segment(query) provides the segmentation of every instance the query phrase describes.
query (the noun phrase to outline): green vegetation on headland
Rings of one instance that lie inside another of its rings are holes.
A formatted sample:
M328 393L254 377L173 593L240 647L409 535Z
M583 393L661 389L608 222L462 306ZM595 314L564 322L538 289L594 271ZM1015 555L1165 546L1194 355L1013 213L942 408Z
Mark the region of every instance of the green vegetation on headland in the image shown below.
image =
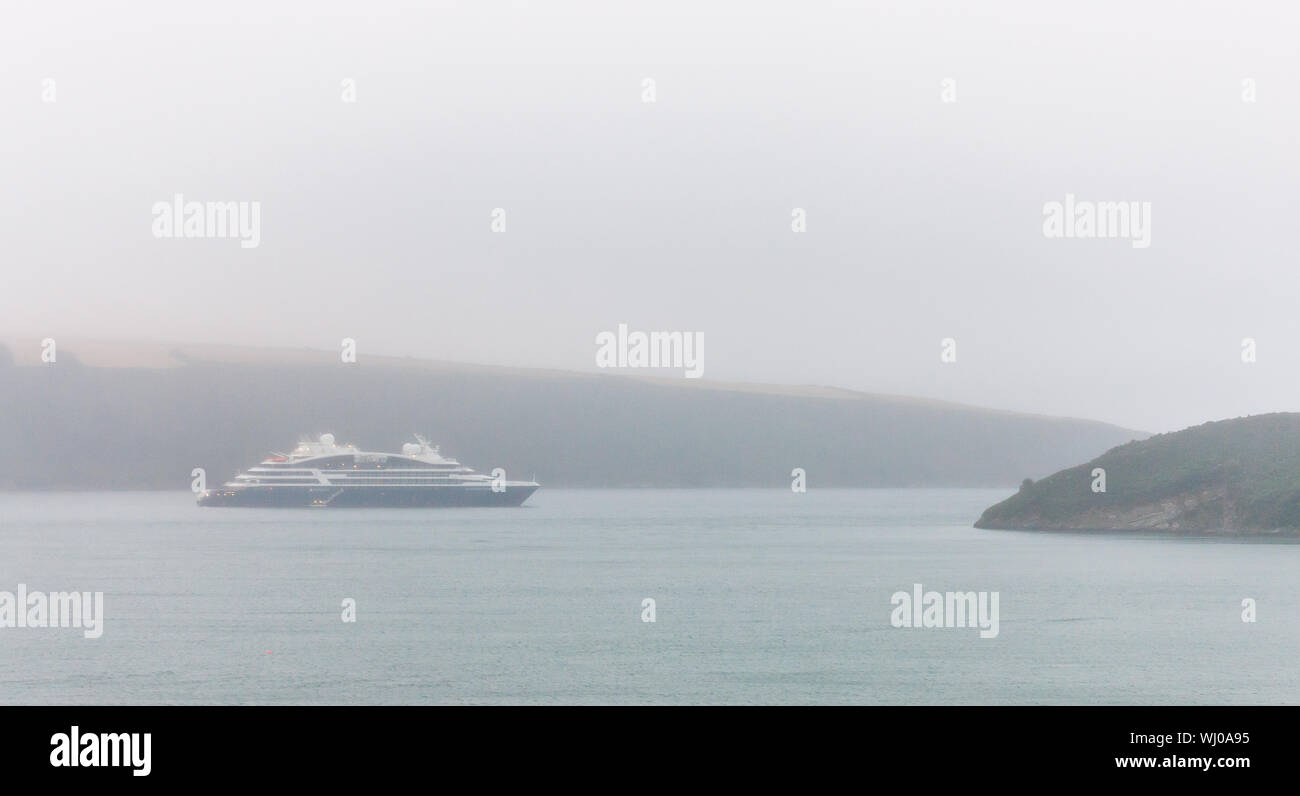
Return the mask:
M1087 463L1061 471L1036 483L1026 479L1018 493L985 511L974 526L978 528L1026 530L1146 530L1179 533L1273 533L1300 535L1300 413L1275 413L1214 422L1122 445Z

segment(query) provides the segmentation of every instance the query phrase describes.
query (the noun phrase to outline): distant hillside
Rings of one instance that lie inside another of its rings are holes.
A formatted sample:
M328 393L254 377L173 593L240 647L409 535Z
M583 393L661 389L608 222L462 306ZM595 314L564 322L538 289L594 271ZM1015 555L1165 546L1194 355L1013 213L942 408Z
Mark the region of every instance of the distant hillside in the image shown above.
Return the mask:
M510 478L536 476L544 486L664 486L789 487L793 467L805 468L810 487L1009 486L1143 435L1097 422L1014 414L934 402L815 387L774 387L462 365L365 356L358 365L343 365L332 352L241 349L211 346L135 347L60 344L56 364L39 364L39 347L34 343L0 350L0 488L186 488L193 467L205 467L212 481L224 479L273 451L292 448L302 434L334 433L341 443L394 451L415 432L427 435L447 453L482 471L504 466Z
M1191 533L1274 532L1300 533L1300 413L1278 413L1214 422L1116 447L1088 463L1069 468L1021 489L1019 493L983 512L975 527L1007 529L1115 530L1146 529ZM1092 491L1095 468L1105 471L1105 493Z

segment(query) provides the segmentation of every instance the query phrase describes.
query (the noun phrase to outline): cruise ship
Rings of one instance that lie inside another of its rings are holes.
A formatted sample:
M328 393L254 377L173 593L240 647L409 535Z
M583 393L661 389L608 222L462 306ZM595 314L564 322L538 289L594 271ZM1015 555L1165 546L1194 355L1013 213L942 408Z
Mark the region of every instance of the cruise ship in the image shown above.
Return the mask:
M272 455L219 488L202 491L197 498L200 506L310 507L424 507L457 506L520 506L540 485L534 481L506 481L502 470L493 470L494 475L485 475L442 455L422 437L403 446L400 454L363 452L351 445L337 445L332 434L323 434L315 441L301 443L292 453Z

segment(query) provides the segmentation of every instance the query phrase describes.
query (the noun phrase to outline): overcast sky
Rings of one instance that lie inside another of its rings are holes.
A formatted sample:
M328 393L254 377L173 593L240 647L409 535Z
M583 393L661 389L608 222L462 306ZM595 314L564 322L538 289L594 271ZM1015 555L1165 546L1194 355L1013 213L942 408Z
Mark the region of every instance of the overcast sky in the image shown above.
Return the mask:
M1104 420L1152 432L1262 411L1300 410L1300 275L1295 250L1300 128L1300 12L1294 3L976 3L921 9L919 3L450 3L422 10L374 0L366 3L134 3L127 10L99 4L25 3L7 10L0 31L0 274L0 334L328 348L355 337L359 352L594 371L595 335L618 327L703 332L705 379L821 384ZM1078 200L1151 202L1151 246L1139 250L1123 239L1046 239L1044 202ZM261 202L260 241L154 238L152 206L179 193L188 200ZM940 339L956 339L957 362L940 363ZM1242 338L1257 340L1257 363L1242 363ZM807 232L791 230L793 208L807 210ZM492 232L492 209L505 209L506 232ZM343 80L355 80L355 102L343 102ZM654 80L654 102L644 102L645 78Z

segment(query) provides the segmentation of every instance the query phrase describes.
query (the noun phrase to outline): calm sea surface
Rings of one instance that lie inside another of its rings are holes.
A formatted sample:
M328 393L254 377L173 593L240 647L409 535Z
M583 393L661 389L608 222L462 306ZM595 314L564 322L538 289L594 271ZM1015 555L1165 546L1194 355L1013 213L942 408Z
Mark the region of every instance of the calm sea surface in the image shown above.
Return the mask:
M91 641L78 629L0 628L1 703L328 703L812 703L999 704L1298 703L1300 695L1300 544L981 531L969 526L984 508L1009 494L998 490L564 490L543 488L522 509L336 510L199 509L189 493L0 493L0 591L103 591L104 636ZM890 626L891 595L920 583L929 591L999 591L1000 634L983 640L976 629L901 629ZM1243 623L1241 600L1257 600L1258 622ZM341 621L345 597L356 600L356 623ZM655 599L655 623L642 622L642 600Z

